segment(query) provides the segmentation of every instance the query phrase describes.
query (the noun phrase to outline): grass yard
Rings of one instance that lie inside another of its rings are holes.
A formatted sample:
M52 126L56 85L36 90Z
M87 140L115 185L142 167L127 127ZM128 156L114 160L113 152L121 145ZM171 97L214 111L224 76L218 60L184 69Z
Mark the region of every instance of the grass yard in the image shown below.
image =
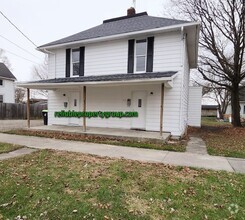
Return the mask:
M18 149L22 148L22 146L9 144L5 143L0 143L0 154L3 153L7 153Z
M220 126L231 127L231 124L228 122L220 121L215 118L217 117L202 117L201 122L202 126Z
M245 128L233 128L230 123L224 122L219 122L214 118L202 118L202 128L189 128L189 135L201 137L205 142L207 146L208 153L212 155L216 155L230 157L245 158Z
M23 157L4 161L0 161L0 219L14 219L19 216L24 219L115 219L209 219L245 219L245 175L239 174L176 167L159 164L142 163L133 161L95 157L72 153L44 150Z
M186 144L187 142L186 140L178 141L172 141L172 143L161 143L163 144L158 143L142 141L122 140L114 138L111 138L99 136L86 135L82 134L68 133L63 132L47 131L22 130L12 130L4 133L21 135L34 136L43 137L59 139L68 140L78 141L89 142L107 144L111 145L126 146L140 148L153 149L160 150L164 150L180 152L185 152L186 148Z

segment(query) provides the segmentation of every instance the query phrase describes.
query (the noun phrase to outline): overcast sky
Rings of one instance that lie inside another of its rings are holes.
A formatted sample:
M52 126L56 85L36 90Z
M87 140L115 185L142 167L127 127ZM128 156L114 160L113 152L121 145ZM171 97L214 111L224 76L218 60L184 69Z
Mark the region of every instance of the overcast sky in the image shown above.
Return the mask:
M38 46L73 34L87 29L97 25L101 24L103 20L126 15L127 9L133 5L133 0L77 0L0 0L0 10L25 34ZM32 80L32 76L31 71L34 64L42 63L44 57L43 53L36 51L34 46L27 40L0 14L0 48L4 49L12 65L12 71L19 81L25 81ZM136 0L136 9L137 13L147 11L149 15L158 16L162 16L163 7L168 4L168 0ZM6 38L28 51L28 53L15 46L3 38ZM25 58L23 59L17 56ZM17 55L10 54L12 53Z

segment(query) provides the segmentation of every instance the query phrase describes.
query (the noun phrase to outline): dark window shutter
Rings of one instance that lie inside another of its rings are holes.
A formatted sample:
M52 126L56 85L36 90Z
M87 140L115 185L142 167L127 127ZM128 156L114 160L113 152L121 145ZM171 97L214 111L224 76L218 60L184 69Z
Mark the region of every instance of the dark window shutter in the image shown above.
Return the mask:
M146 72L153 72L153 64L154 48L154 37L150 37L148 38L147 53L147 63Z
M66 77L70 77L70 73L71 61L71 49L66 49Z
M131 40L129 40L128 43L128 73L133 73L134 71L134 50L135 40L133 39Z
M79 76L84 76L84 70L85 56L85 47L80 47L80 56L79 71Z

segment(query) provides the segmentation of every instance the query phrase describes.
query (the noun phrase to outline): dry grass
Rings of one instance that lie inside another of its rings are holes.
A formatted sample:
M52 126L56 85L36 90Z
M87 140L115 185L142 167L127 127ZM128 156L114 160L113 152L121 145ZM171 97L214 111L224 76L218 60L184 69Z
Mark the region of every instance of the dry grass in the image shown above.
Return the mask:
M205 142L207 146L208 152L209 154L214 155L225 156L230 157L245 158L245 129L244 127L240 128L234 128L228 123L215 121L215 119L208 119L210 120L204 119L202 122L202 127L200 128L189 128L189 135L201 137Z
M18 149L23 148L23 146L17 145L8 144L4 143L0 143L0 154L3 153L7 153Z
M104 158L74 153L43 150L20 158L0 162L0 219L14 219L19 215L28 219L155 219L243 219L245 210L244 175L231 173L192 169L159 164L154 164L118 159ZM230 212L233 203L238 209L237 213Z

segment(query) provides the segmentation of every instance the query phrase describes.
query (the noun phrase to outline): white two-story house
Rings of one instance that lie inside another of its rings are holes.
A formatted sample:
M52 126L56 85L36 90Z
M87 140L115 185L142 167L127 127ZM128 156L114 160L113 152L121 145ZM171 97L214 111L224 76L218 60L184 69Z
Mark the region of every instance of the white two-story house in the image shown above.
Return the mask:
M190 69L197 67L199 29L200 23L150 16L145 12L136 14L134 8L130 8L126 16L106 20L100 25L73 35L38 47L38 50L48 53L49 79L19 84L20 86L31 89L45 89L49 91L48 106L48 125L74 125L96 127L133 129L152 131L169 132L174 136L180 136L184 134L188 125L200 126L201 106L201 88L189 88ZM88 117L83 117L76 112L99 112L99 116L95 114ZM100 117L101 112L113 112L107 117ZM117 112L123 112L124 116L120 116Z
M14 84L16 79L14 75L12 73L6 66L4 63L0 63L0 103L15 103L15 84Z

